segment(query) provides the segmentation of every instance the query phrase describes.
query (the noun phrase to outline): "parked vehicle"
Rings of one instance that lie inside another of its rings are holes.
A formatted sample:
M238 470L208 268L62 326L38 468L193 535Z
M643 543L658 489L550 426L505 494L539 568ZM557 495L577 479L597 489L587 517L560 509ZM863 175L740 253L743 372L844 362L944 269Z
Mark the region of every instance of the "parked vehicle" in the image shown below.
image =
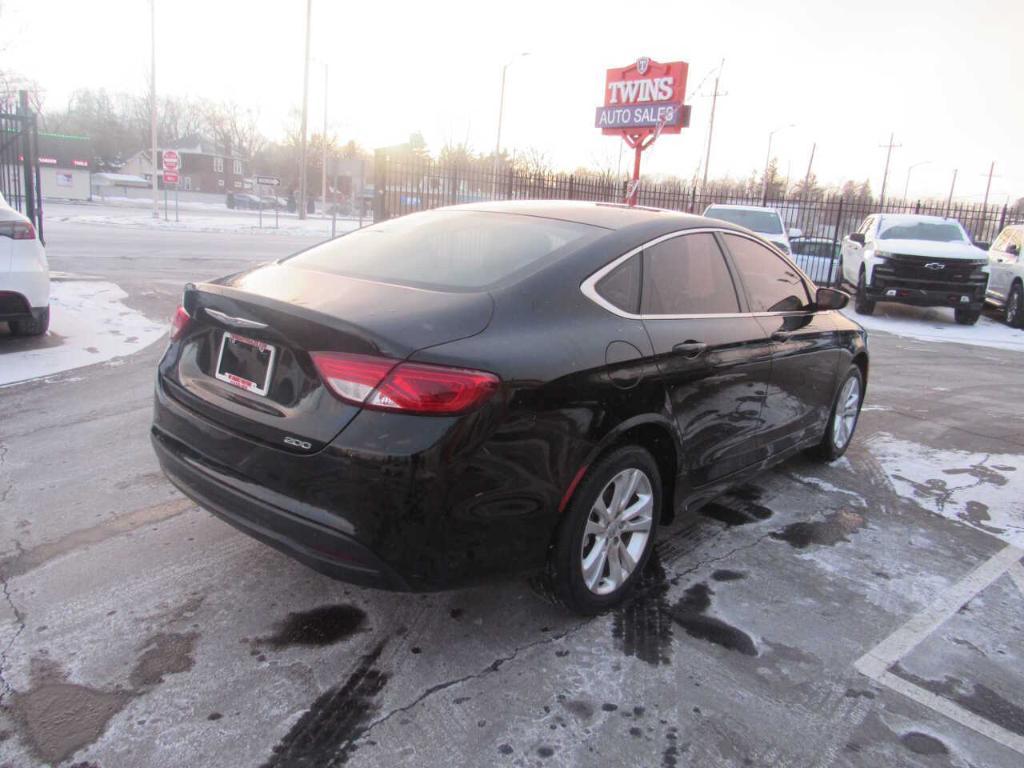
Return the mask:
M233 193L234 209L250 209L255 210L260 208L262 199L258 196L250 193L237 193Z
M0 321L6 321L12 335L29 336L44 335L48 330L50 318L49 296L50 292L49 270L45 249L32 222L9 205L0 194Z
M921 215L874 214L867 217L858 229L843 240L841 261L843 280L856 287L855 309L858 313L871 315L877 301L894 302L920 306L946 306L954 308L956 323L970 325L977 323L985 297L988 278L988 258L985 252L973 245L965 230L956 219Z
M651 553L658 526L695 510L747 476L807 448L826 462L844 454L855 428L869 370L865 332L838 312L847 294L814 286L792 263L747 231L719 221L669 212L604 204L525 201L475 204L413 214L353 232L281 260L207 283L187 286L157 376L152 442L166 476L196 502L243 531L336 578L393 589L433 589L504 571L545 568L556 595L578 612L593 613L616 603L633 587Z
M787 254L792 252L790 238L801 236L801 230L794 228L786 230L782 217L776 209L767 207L724 204L712 204L705 209L704 216L735 224L757 233Z
M791 238L792 259L800 268L818 284L833 285L838 278L840 245L831 238L806 236L801 235Z
M986 297L990 303L1003 308L1005 322L1010 326L1016 328L1024 328L1024 265L1021 260L1021 251L1024 246L1024 225L1012 225L1004 228L989 249L988 260L990 272Z

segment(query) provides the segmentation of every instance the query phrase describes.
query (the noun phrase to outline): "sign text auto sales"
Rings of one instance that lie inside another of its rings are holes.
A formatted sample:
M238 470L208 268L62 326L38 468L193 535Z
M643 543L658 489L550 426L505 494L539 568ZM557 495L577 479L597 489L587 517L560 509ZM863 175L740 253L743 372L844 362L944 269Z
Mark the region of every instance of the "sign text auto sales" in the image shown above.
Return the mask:
M678 133L688 122L688 111L683 105L688 65L684 62L661 63L642 59L638 63L625 68L607 69L604 105L596 110L595 125L606 133L619 133L626 129L652 128L661 125L664 133Z

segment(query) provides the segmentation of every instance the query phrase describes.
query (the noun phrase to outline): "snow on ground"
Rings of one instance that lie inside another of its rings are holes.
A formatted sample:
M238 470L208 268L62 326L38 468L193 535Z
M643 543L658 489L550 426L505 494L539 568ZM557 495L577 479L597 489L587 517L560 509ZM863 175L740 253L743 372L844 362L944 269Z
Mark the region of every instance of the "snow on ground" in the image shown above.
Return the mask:
M150 210L127 213L119 212L115 214L97 213L86 213L63 216L58 219L69 223L179 231L226 233L256 233L274 235L303 235L324 239L331 237L331 220L319 218L302 220L292 217L281 217L275 229L273 213L264 213L263 226L259 226L257 219L248 213L208 215L191 212L181 212L176 223L172 210L169 221L162 218L152 218ZM335 226L335 234L342 234L358 228L359 220L337 219Z
M832 285L835 278L838 262L828 257L798 254L794 254L792 258L799 268L818 285Z
M51 322L48 336L37 340L0 337L0 386L43 377L135 353L163 337L167 329L167 323L155 323L121 302L128 295L114 283L99 281L56 281L51 284ZM25 347L34 341L39 345Z
M924 509L989 533L1019 547L1024 547L1024 504L1020 501L1024 495L1024 456L1016 454L979 454L956 450L940 450L897 439L882 432L870 439L866 447L879 463L896 492L901 496L915 500Z
M879 331L927 342L951 342L1009 350L1024 350L1024 330L1013 329L998 321L983 315L975 326L963 326L955 323L954 310L947 308L922 308L890 303L880 303L876 305L875 314L871 316L862 315L855 312L852 305L843 310L844 314L861 325L870 332Z

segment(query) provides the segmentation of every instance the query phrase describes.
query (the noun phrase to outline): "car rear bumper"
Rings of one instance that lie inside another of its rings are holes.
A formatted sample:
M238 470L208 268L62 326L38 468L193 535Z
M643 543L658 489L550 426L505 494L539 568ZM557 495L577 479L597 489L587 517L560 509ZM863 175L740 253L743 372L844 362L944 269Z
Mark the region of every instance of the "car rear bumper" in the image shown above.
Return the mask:
M308 519L237 488L227 470L215 466L174 438L154 426L151 433L151 440L162 469L175 486L200 506L247 534L291 556L318 571L337 579L360 585L395 590L411 590L411 584L355 539L335 529Z

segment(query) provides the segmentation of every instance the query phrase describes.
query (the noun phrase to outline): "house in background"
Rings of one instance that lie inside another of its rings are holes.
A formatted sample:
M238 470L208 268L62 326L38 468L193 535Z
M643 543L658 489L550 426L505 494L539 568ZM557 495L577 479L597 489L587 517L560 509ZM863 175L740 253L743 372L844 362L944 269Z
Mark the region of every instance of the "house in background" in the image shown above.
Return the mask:
M39 132L37 137L39 170L41 193L44 198L54 198L78 200L90 200L90 182L91 160L93 155L90 140L86 137Z
M166 143L158 152L158 169L161 165L164 148L177 150L180 158L179 181L178 189L184 192L221 194L243 191L248 172L248 162L230 147L220 144L198 134L194 134L179 140ZM152 169L150 149L144 149L131 156L119 172L149 178Z

